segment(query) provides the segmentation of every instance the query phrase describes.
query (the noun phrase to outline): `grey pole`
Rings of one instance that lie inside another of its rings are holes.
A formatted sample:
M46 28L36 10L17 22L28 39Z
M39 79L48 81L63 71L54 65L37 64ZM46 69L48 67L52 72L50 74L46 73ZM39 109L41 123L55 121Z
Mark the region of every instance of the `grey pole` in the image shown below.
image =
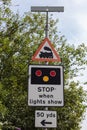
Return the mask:
M48 11L46 11L46 20L45 33L45 37L48 37Z
M45 33L45 37L48 37L48 12L64 12L64 7L62 6L31 6L31 12L46 12L46 20Z
M45 33L45 37L48 37L48 12L64 12L64 7L62 6L49 6L51 7L47 6L32 6L31 8L31 12L46 12L46 20ZM48 107L45 107L45 110L48 110ZM44 130L47 130L47 128L44 128ZM45 63L48 64L48 62Z

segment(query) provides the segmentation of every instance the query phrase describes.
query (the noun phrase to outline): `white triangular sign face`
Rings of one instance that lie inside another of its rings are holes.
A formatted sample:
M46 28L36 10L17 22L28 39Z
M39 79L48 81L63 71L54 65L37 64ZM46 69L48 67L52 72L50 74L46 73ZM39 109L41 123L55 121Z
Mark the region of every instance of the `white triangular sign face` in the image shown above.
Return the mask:
M49 62L50 61L54 61L61 62L60 57L53 47L51 43L48 38L45 38L44 40L39 47L32 58L32 60L42 61L46 61Z

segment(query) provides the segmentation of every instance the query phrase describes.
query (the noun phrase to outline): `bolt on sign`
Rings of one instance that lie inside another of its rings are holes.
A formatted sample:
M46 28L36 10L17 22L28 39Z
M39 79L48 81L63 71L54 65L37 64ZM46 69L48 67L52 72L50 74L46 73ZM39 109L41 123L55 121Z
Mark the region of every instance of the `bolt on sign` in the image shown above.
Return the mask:
M41 61L47 61L47 62L51 61L55 62L53 61L61 62L60 57L52 45L49 39L47 38L45 38L37 50L32 58L32 60Z
M64 104L64 96L63 79L63 66L56 66L40 65L30 65L29 68L29 72L28 89L28 105L31 106L63 106Z

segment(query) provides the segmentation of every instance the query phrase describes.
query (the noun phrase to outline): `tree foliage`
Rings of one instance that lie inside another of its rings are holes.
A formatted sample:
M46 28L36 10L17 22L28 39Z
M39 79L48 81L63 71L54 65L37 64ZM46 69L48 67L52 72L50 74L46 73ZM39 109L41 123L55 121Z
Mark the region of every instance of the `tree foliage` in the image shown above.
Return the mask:
M28 12L22 18L17 14L12 13L8 5L9 1L2 0L2 3L0 7L0 20L1 18L0 25L0 121L3 125L2 126L2 130L13 130L17 128L15 127L19 127L23 130L31 130L35 129L35 130L39 129L34 127L34 115L35 109L42 109L42 107L40 108L29 107L27 103L28 83L28 65L32 63L33 64L37 64L37 62L32 62L31 59L32 56L45 36L44 32L45 26L45 15L40 13L36 14L36 13L32 14ZM65 103L64 107L60 108L49 108L49 110L56 110L58 113L58 127L55 129L62 130L80 130L80 126L79 124L81 121L86 107L84 103L86 99L86 94L83 89L79 82L75 82L73 78L77 76L79 71L82 70L87 63L87 47L83 44L79 45L76 49L74 45L72 45L68 44L64 36L59 37L57 33L57 29L56 25L57 21L53 20L50 16L49 21L49 37L52 42L54 46L58 52L62 60L61 64L64 66L64 89ZM53 64L57 64L59 63L55 63ZM1 10L4 9L3 11ZM54 63L49 63L52 64Z

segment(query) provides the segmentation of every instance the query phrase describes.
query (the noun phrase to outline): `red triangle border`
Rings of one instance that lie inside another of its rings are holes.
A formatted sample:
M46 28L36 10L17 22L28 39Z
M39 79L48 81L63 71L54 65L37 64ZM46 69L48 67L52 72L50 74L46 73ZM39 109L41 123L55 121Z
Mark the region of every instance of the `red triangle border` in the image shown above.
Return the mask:
M45 38L42 42L39 47L35 53L32 57L32 60L35 61L44 61L51 62L49 61L53 62L56 61L57 62L61 62L60 56L58 54L52 45L49 39L47 38ZM42 47L43 47L46 42L48 42L48 43L56 57L57 57L57 59L51 58L36 58L36 57L40 51Z

